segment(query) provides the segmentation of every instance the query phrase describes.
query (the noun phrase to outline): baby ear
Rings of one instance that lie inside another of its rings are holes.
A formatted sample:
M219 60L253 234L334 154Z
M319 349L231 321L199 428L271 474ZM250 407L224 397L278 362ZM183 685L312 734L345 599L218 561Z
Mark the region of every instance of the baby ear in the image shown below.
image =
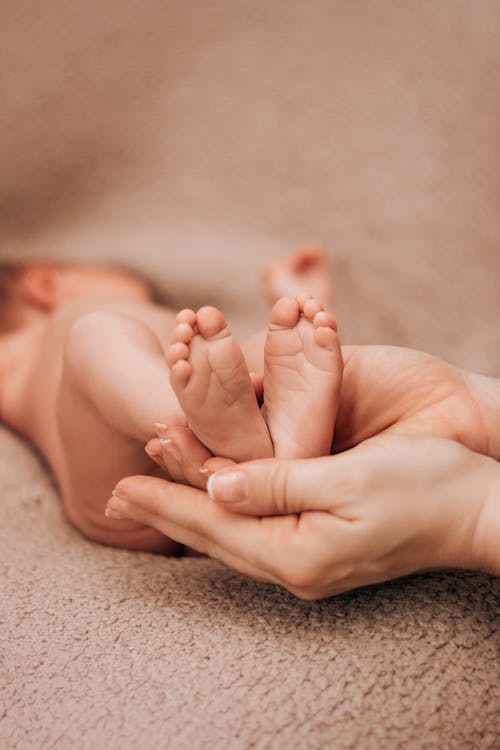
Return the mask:
M58 300L58 274L56 268L47 264L33 264L26 267L22 273L20 281L20 291L23 301L27 304L47 312L52 311L56 305Z

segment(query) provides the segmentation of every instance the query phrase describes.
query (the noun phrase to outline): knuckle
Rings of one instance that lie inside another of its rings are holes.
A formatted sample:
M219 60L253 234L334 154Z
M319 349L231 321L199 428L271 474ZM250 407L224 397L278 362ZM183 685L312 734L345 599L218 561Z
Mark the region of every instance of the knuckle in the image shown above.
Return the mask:
M273 463L273 467L269 477L270 486L269 491L272 501L273 506L276 510L277 514L282 515L286 515L292 512L289 507L288 494L288 485L289 465L289 461L278 461Z

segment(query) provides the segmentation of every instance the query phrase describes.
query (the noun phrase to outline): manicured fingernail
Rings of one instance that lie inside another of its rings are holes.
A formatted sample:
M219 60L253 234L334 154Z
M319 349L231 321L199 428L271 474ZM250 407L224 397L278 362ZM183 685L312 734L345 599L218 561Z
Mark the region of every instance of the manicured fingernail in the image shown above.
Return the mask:
M104 513L105 517L122 520L130 517L126 512L130 506L129 503L114 490L113 489L111 498L107 502Z
M210 499L229 503L234 502L240 502L247 499L249 494L249 483L245 474L241 472L236 471L223 474L216 473L210 476L207 483L207 491Z
M165 438L168 430L168 427L164 423L156 422L154 426L155 426L156 431L159 438Z
M122 520L126 518L126 516L119 512L111 508L106 507L104 515L108 518L119 519L117 520Z
M173 443L171 439L166 439L160 438L160 443L167 454L177 462L181 463L182 458L180 453L177 447Z

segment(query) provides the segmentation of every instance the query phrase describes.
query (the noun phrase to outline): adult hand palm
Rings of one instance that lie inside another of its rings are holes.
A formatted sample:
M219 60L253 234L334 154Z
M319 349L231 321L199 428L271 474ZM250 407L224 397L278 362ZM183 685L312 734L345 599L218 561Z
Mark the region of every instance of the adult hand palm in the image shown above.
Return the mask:
M496 463L453 442L434 438L386 435L373 438L337 456L298 460L263 459L230 467L228 479L232 485L236 475L246 477L247 496L230 502L219 501L217 483L226 472L217 475L211 490L218 502L212 502L202 490L150 477L130 477L120 482L110 505L126 517L153 527L172 538L254 578L279 584L303 599L316 599L424 569L440 567L477 567L478 557L476 546L483 498L487 496L498 472Z
M437 358L419 351L389 346L354 346L343 348L345 366L343 384L332 449L336 453L356 445L368 438L383 433L435 436L454 440L477 452L487 453L487 439L479 406L472 393L468 374Z

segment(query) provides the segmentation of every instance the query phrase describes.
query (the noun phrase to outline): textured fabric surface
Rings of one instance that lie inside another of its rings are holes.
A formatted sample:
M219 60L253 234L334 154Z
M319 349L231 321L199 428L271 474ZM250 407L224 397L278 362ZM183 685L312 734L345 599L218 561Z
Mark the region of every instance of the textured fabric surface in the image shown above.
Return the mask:
M498 711L500 580L473 573L439 573L417 576L314 603L301 602L276 587L252 582L208 559L171 559L100 547L83 539L63 518L56 493L41 466L22 442L4 431L0 435L0 566L2 605L0 619L0 747L7 749L86 748L246 748L467 748L471 750L498 748L500 715Z
M257 291L259 265L304 241L320 240L328 247L337 285L340 326L344 342L397 344L427 350L477 371L500 375L498 336L500 256L499 165L500 6L496 0L382 1L155 0L82 0L2 0L0 11L2 106L0 149L0 258L42 256L120 261L152 275L178 306L219 303L241 334L255 331L266 319ZM176 560L104 548L86 541L66 522L48 473L21 440L0 429L0 750L180 748L298 748L498 750L499 746L499 581L482 575L453 572L420 575L316 603L302 603L278 588L252 582L206 559Z

